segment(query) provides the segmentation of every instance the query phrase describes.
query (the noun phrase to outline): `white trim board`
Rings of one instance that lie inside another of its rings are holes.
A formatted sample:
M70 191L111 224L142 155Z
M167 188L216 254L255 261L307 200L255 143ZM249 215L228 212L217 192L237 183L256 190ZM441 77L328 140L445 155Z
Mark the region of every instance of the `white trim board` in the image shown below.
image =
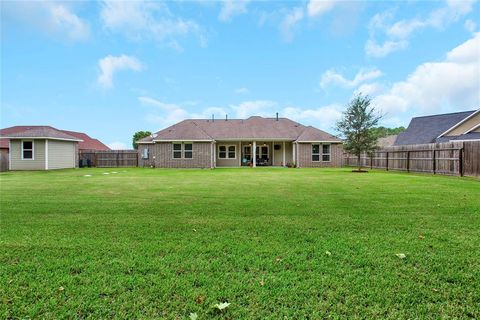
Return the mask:
M462 134L467 134L475 130L480 127L480 123L473 126L473 127L469 129L465 132Z
M477 114L480 113L480 109L478 109L468 116L464 118L464 119L457 123L455 125L448 129L437 137L438 138L442 137L443 136L452 130L456 128Z

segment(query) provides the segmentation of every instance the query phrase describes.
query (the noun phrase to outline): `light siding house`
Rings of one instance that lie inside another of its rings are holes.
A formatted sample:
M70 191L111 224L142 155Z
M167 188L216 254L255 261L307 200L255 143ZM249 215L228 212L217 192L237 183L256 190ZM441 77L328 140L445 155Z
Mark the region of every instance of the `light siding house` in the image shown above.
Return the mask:
M77 144L82 140L52 127L44 126L37 126L25 130L1 136L2 139L9 139L9 170L45 170L69 168L75 168L77 163Z
M316 167L341 167L343 150L341 140L330 134L311 126L306 126L286 118L265 118L257 116L253 116L247 119L227 119L223 120L191 119L185 120L160 131L149 137L139 140L139 166L148 166L164 168L194 168L277 166Z

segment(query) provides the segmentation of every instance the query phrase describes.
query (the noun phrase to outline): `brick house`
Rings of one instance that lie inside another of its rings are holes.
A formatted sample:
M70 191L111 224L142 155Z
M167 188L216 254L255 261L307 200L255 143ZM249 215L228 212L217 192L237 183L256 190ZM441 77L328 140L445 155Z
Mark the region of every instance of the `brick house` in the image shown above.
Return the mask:
M139 147L139 166L149 166L165 168L202 168L255 166L285 166L308 167L340 167L342 163L342 141L334 136L311 126L306 126L286 118L265 118L257 116L253 116L247 119L227 119L223 120L191 119L185 120L138 141Z

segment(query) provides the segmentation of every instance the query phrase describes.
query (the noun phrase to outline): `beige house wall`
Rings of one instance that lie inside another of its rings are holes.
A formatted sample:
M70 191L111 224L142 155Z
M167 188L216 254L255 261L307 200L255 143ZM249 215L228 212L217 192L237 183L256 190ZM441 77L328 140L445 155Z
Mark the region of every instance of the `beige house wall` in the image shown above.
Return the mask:
M33 160L27 159L22 159L22 146L21 139L10 139L10 170L45 170L46 166L45 157L45 139L25 139L23 140L33 141L33 145L34 153Z
M342 164L343 150L342 144L331 144L331 157L329 162L325 162L321 161L317 162L312 161L312 143L298 143L298 153L297 157L298 161L297 166L301 168L302 167L341 167Z
M451 130L444 134L444 136L456 136L464 134L466 131L474 127L479 124L480 124L480 113L478 113L457 127ZM476 132L480 132L478 131L473 131Z
M211 155L212 145L210 142L192 142L193 154L193 159L173 159L173 142L158 142L154 144L140 144L138 150L138 155L139 157L138 162L140 167L146 167L153 166L161 168L210 168L212 163ZM149 159L141 159L145 148L149 148Z
M241 165L240 163L242 155L241 144L240 142L236 141L217 141L215 145L216 149L215 155L216 157L216 166L219 167L238 167ZM228 146L232 145L236 146L236 155L235 159L223 159L219 158L219 147L223 145Z
M56 169L71 168L75 168L76 160L76 142L69 141L49 140L47 142L47 153L48 157L47 161L48 165L48 169Z

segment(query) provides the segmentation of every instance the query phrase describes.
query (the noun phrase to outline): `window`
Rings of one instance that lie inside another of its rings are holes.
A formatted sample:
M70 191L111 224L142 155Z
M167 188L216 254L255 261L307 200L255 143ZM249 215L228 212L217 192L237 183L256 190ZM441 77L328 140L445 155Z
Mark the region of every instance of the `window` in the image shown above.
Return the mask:
M22 160L33 160L34 158L34 150L33 141L22 141Z
M174 159L178 159L182 158L182 144L180 143L177 143L173 144L173 157Z
M185 143L184 146L184 158L190 159L193 158L193 145L190 143Z
M331 153L330 150L331 149L329 144L323 144L322 147L322 161L327 162L331 161L330 160Z
M235 159L236 157L236 146L234 145L220 145L218 149L218 158L221 159Z
M259 159L268 160L269 152L267 144L259 147L257 145L256 151L256 155L258 160Z
M146 148L144 149L143 150L142 155L142 159L146 159L145 160L149 158L149 150L150 149Z
M330 162L331 156L331 148L330 144L312 144L312 161L317 162L321 161L326 162Z
M176 159L183 159L181 158L188 159L192 159L193 157L193 144L191 143L174 143L173 146L173 158Z
M312 147L312 160L313 162L317 162L320 161L320 145L318 144L313 144Z

